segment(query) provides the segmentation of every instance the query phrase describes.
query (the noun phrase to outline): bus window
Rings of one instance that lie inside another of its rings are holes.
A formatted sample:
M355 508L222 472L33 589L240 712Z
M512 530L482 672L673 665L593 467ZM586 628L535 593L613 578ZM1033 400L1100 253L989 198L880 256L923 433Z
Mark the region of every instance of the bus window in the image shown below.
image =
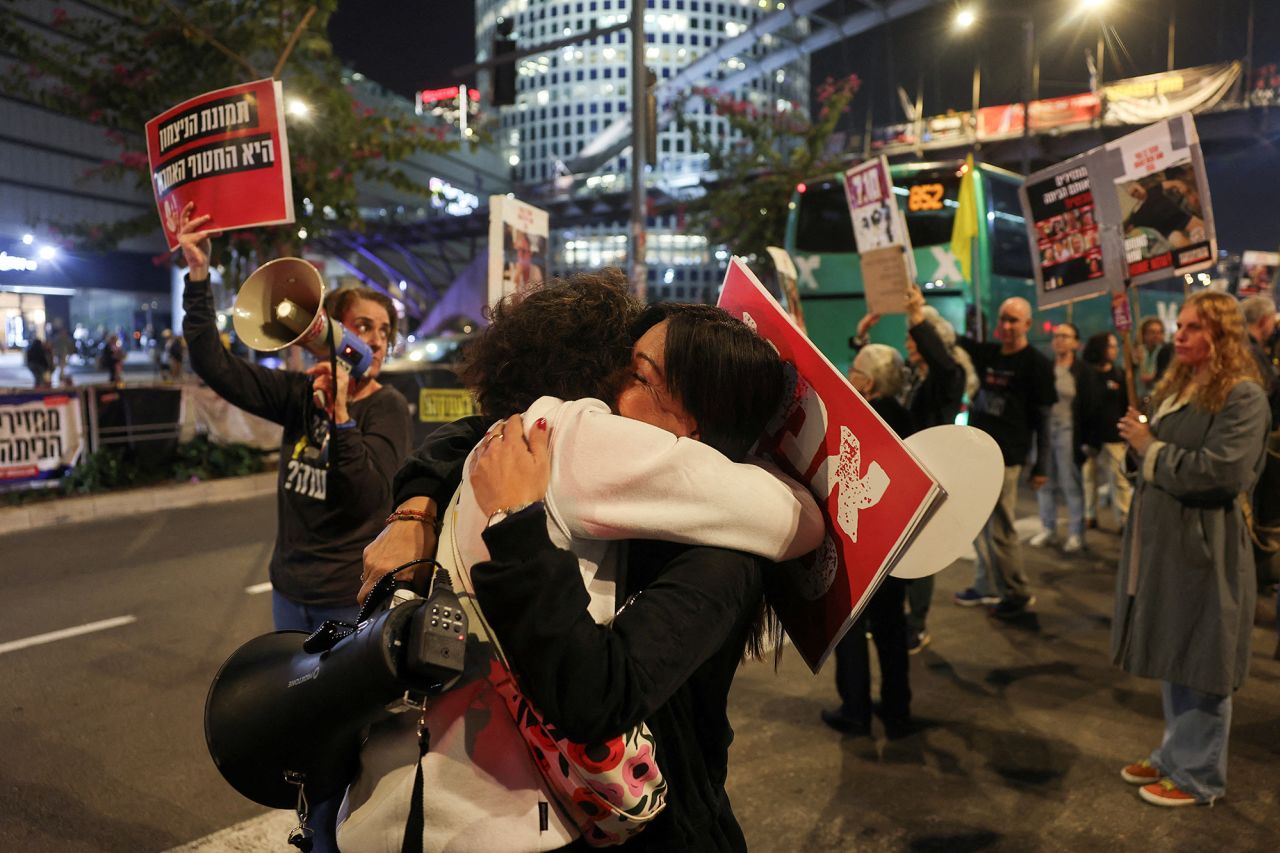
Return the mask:
M991 175L988 185L989 189L992 254L992 272L997 275L1032 279L1033 271L1028 237L1020 204L1017 184L1003 180L999 176Z
M895 178L895 192L898 197L899 205L906 217L907 227L913 247L925 247L950 243L956 211L960 180L954 168L922 170Z
M854 253L852 223L843 186L838 181L823 181L810 184L800 198L795 241L795 250L808 253Z

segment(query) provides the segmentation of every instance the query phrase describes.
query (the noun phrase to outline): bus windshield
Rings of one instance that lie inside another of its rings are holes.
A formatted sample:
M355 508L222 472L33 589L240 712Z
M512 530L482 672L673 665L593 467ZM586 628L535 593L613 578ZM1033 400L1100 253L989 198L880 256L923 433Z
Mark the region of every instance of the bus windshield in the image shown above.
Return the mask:
M950 243L960 181L953 167L917 171L907 176L895 176L894 190L900 208L905 213L907 227L913 247L917 248ZM852 226L845 194L840 179L830 179L809 184L800 199L795 240L795 250L808 253L854 253Z

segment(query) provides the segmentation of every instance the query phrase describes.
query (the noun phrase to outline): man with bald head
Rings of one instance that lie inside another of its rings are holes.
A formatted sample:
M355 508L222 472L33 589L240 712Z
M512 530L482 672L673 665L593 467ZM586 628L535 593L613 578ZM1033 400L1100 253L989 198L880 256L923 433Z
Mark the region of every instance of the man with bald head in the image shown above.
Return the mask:
M1000 446L1004 462L1004 481L998 502L975 543L977 553L975 581L971 587L955 595L954 602L962 606L990 605L990 614L1001 619L1016 618L1034 603L1023 567L1021 550L1014 524L1019 479L1035 438L1036 453L1029 480L1037 490L1047 481L1045 466L1051 453L1049 436L1050 408L1057 400L1053 363L1030 345L1027 336L1031 326L1032 308L1025 298L1013 297L1000 304L996 327L997 342L992 343L960 338L959 343L969 353L980 381L980 388L970 406L969 424L988 432Z

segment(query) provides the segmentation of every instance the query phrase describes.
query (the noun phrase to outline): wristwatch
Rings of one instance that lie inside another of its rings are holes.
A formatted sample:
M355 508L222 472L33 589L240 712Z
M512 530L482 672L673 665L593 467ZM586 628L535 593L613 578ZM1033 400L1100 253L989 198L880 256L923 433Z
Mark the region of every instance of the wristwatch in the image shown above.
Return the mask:
M535 501L527 503L499 509L489 515L485 528L488 529L498 524L507 519L533 510L542 511L543 507L543 501Z

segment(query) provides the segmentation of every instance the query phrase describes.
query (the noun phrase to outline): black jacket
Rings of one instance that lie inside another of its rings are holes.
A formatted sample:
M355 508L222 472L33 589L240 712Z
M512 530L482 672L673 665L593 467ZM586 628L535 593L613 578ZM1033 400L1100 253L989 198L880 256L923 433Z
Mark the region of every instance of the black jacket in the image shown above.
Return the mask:
M928 372L912 390L908 406L914 428L920 430L939 425L954 423L962 405L966 378L964 369L952 356L930 323L922 321L908 330L920 355L928 366Z
M329 434L327 417L313 402L311 378L305 374L264 368L229 355L218 337L209 282L187 282L184 294L184 333L194 372L219 395L237 407L283 426L277 493L277 536L270 564L270 579L275 590L294 603L322 607L355 607L363 565L363 548L380 532L391 505L392 476L409 448L410 420L407 402L399 392L387 385L347 407L355 426L333 430L333 448L327 448ZM329 461L327 470L319 458L323 447Z
M727 715L728 693L744 649L746 637L761 608L766 563L742 552L647 541L628 542L626 569L619 583L619 614L608 627L592 621L576 555L551 545L543 513L516 515L484 532L491 560L473 567L472 578L480 608L506 650L519 684L546 721L570 739L582 742L613 736L646 721L658 744L658 762L669 787L665 812L620 849L631 851L746 851L746 844L724 789L732 732ZM396 478L396 501L426 495L445 507L460 482L462 461L483 434L486 419L475 417L438 429L412 456Z

